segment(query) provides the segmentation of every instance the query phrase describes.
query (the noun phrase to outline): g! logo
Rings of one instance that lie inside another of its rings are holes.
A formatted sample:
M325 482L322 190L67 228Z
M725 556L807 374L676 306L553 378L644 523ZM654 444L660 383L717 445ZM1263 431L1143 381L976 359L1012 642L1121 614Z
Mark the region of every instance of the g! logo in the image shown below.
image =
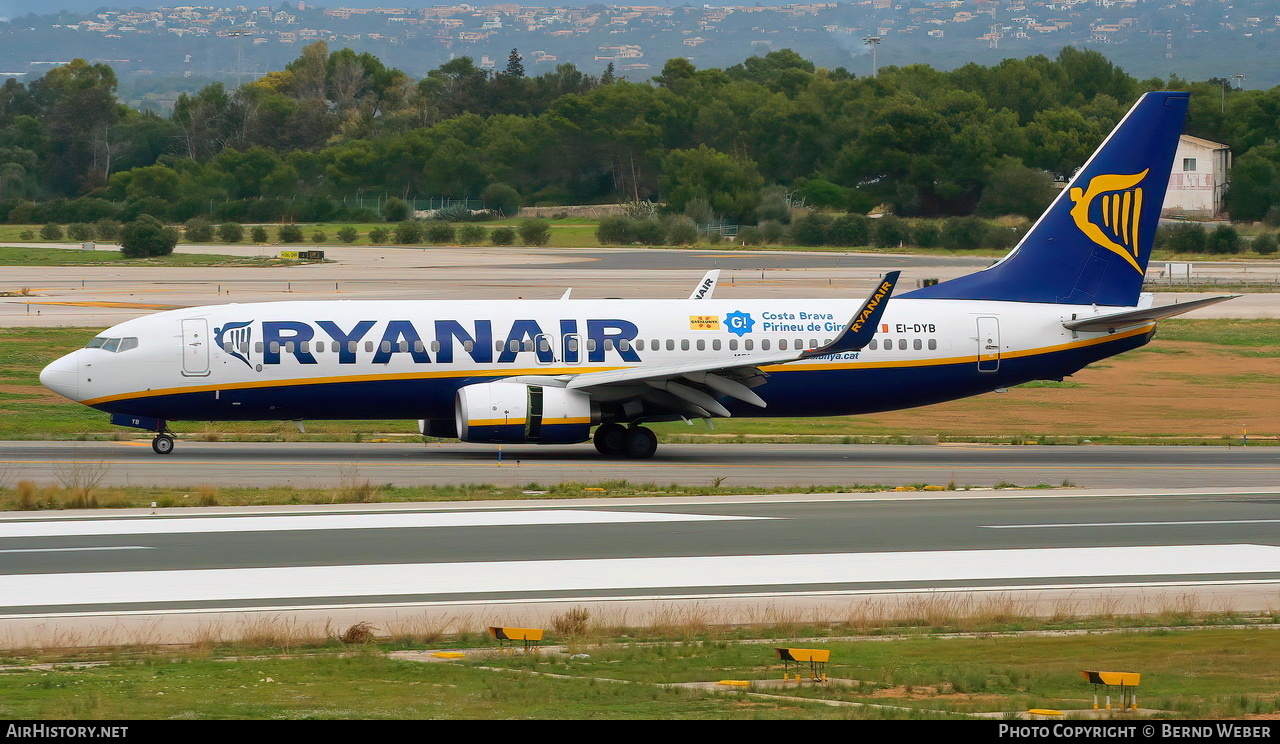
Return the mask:
M1086 189L1073 186L1068 195L1074 205L1069 212L1077 227L1093 242L1122 257L1139 273L1143 271L1138 262L1140 220L1143 203L1143 189L1137 187L1150 171L1146 169L1140 173L1129 175L1110 174L1097 176L1091 179ZM1098 205L1097 216L1101 223L1095 222L1091 213L1095 199Z
M742 336L752 330L755 322L749 313L738 311L728 313L725 317L725 325L730 332L738 336Z

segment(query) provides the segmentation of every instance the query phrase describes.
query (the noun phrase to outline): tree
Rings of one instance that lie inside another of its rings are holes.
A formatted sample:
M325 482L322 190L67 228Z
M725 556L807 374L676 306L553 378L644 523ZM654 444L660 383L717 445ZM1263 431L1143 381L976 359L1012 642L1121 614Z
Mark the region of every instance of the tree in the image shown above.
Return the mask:
M520 195L516 190L506 184L494 183L487 186L481 193L481 199L484 203L486 208L497 210L502 216L512 217L517 214L521 205Z
M631 226L631 221L617 216L606 216L601 219L597 227L595 234L598 241L604 244L613 244L624 245L633 242Z
M884 214L883 216L873 221L872 236L872 241L875 246L883 248L896 247L909 244L911 239L909 226L906 221L892 214Z
M1259 255L1271 255L1277 253L1277 240L1274 233L1262 233L1253 239L1251 246Z
M986 228L985 223L976 217L952 217L945 221L942 231L941 241L944 248L955 250L973 250L981 247Z
M267 243L269 239L267 231L265 227L259 225L252 227L250 232L252 241L256 243L263 244Z
M348 226L340 228L337 232L338 238L343 242L349 244L353 243L358 239L359 233L355 228Z
M187 221L185 225L185 239L189 242L205 243L213 241L213 228L206 220L197 217Z
M819 246L828 244L829 237L828 235L832 220L830 216L816 212L811 212L791 222L791 236L795 243L802 246Z
M93 240L95 236L93 225L85 223L73 223L67 227L67 236L71 239L79 242L83 242Z
M685 215L677 215L671 217L666 224L666 243L672 245L687 245L696 243L698 238L698 231L697 226L693 219Z
M311 238L312 241L318 244L325 243L328 239L327 233L323 230L317 229L313 234Z
M615 81L615 69L614 64L611 60L607 65L604 72L601 77L600 81L601 85L612 85Z
M129 258L152 257L170 255L178 241L178 231L166 226L153 216L144 214L123 227L120 240L123 256Z
M759 203L763 180L754 161L737 159L701 144L697 149L673 150L663 160L660 187L664 199L672 211L683 211L688 202L696 198L706 199L714 211L743 221L752 218Z
M870 241L870 220L862 214L845 214L836 218L829 226L829 242L833 245L856 247L868 245Z
M536 219L528 219L521 222L518 230L520 238L522 244L528 246L543 246L549 242L550 234L550 225L546 220Z
M1207 248L1209 253L1220 254L1235 254L1241 252L1241 243L1238 231L1230 225L1219 225L1208 235Z
M1196 254L1206 252L1207 236L1204 226L1190 222L1162 226L1158 228L1155 238L1155 247L1176 254Z
M525 78L525 69L522 63L522 58L519 54L517 49L513 48L509 55L506 67L503 74L512 78Z
M1026 167L1017 158L1003 157L993 167L978 204L977 213L990 217L1009 215L1019 215L1034 219L1040 215L1057 194L1052 176L1043 171Z
M388 222L401 222L409 217L410 209L408 204L404 201L395 197L390 197L383 203L382 214L383 218Z

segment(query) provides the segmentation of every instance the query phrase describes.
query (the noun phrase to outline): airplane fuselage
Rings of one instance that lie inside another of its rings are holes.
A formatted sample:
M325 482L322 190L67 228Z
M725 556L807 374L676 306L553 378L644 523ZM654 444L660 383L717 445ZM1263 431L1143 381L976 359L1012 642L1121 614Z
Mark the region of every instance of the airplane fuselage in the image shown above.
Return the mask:
M558 376L707 359L750 360L781 351L820 347L839 334L859 303L851 300L757 300L306 301L218 305L171 311L120 323L97 338L138 340L82 349L65 358L48 378L57 392L106 412L167 420L442 419L453 417L456 391L463 386L507 378L553 379ZM824 416L868 413L937 403L1034 380L1061 378L1096 360L1145 344L1155 331L1152 322L1110 333L1080 333L1065 329L1062 322L1116 309L1039 303L899 298L888 304L872 343L860 350L761 367L770 377L755 392L769 404L764 409L733 400L724 403L735 416Z

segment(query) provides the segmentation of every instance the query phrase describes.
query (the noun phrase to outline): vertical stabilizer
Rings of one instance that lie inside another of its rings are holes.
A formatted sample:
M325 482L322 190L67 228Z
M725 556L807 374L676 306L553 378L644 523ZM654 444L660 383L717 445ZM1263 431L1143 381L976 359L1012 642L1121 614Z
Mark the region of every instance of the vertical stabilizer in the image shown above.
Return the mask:
M973 299L1117 306L1135 306L1138 300L1180 134L1188 107L1188 92L1150 92L1143 95L1020 242L1007 256L988 269L902 295L906 298Z

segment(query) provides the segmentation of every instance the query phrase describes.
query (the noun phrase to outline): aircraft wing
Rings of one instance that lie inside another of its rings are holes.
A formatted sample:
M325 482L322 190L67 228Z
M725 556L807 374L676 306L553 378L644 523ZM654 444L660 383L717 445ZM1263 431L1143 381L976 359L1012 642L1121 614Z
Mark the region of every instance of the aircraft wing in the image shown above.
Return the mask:
M1071 330L1092 332L1103 331L1113 331L1119 328L1175 316L1194 310L1236 298L1241 295L1225 295L1163 306L1143 308L1098 316L1080 318L1064 322L1063 326Z
M750 389L765 383L767 376L760 367L862 349L872 339L900 272L890 272L855 313L837 338L822 347L756 354L749 353L695 361L636 367L583 374L566 378L566 387L617 400L630 397L645 398L660 405L697 416L731 416L730 412L716 400L716 396L726 396L760 407L766 407L766 402Z

